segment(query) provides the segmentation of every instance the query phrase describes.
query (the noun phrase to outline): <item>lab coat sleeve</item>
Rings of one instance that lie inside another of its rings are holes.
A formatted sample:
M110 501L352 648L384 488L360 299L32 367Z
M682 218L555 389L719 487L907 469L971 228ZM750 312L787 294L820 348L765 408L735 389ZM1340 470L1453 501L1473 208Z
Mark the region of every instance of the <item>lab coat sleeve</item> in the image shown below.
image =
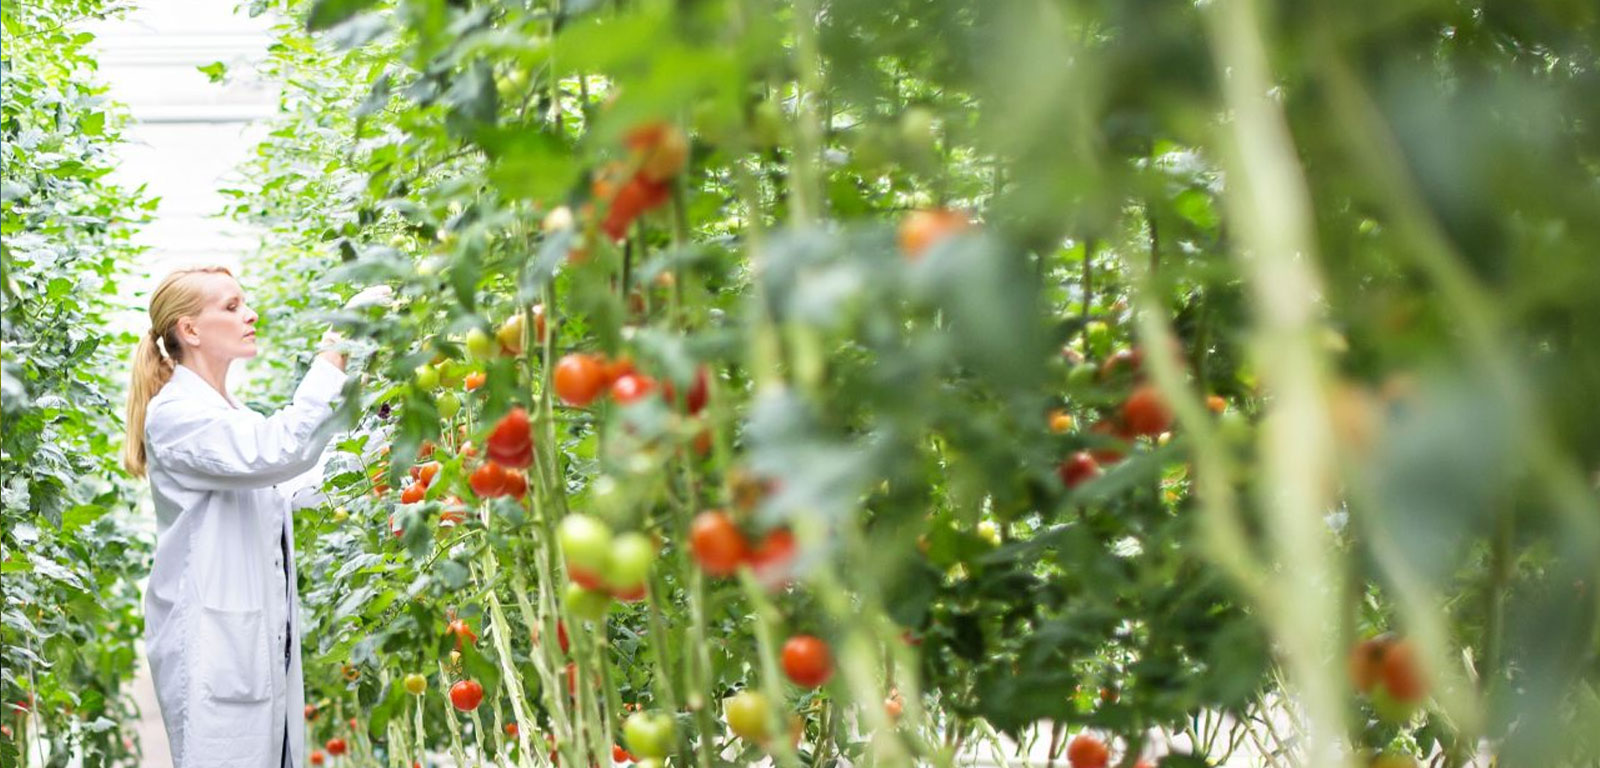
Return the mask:
M333 414L331 403L339 394L347 376L335 366L321 359L315 361L297 389L290 405L264 419L253 413L237 409L199 408L180 400L167 401L148 418L147 447L154 460L171 473L178 483L193 490L243 490L264 488L293 479L315 466L328 438L314 439L318 428Z

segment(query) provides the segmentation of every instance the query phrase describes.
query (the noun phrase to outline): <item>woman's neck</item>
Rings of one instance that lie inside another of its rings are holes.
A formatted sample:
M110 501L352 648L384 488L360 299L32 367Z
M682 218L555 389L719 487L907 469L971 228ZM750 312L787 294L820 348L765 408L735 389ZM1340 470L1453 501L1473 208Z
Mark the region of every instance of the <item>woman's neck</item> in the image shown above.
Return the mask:
M231 361L218 358L212 358L197 354L183 361L182 364L189 368L217 391L227 402L232 403L227 390L226 380Z

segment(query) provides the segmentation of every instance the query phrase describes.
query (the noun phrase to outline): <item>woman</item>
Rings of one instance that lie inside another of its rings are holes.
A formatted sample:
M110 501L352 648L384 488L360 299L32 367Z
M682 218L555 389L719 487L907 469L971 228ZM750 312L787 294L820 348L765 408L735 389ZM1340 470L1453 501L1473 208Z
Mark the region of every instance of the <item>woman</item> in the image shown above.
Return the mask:
M220 266L178 270L163 279L149 301L150 328L135 353L128 403L124 463L130 474L149 477L158 524L156 555L146 594L146 648L176 767L253 766L304 766L304 696L293 562L291 504L285 489L315 466L331 434L324 428L345 381L343 356L330 348L320 352L300 383L289 406L267 418L243 407L227 393L226 376L232 361L257 355L254 327L257 318L230 272ZM385 298L387 287L365 290L351 304Z

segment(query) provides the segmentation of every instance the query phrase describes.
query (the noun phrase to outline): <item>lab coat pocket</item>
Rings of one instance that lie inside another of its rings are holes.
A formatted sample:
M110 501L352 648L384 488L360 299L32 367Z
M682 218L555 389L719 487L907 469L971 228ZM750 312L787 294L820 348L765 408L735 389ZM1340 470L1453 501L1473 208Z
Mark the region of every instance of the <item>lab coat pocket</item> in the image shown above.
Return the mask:
M199 656L197 667L204 697L221 702L255 702L270 698L269 658L264 614L261 610L227 610L201 607L199 636L190 651Z

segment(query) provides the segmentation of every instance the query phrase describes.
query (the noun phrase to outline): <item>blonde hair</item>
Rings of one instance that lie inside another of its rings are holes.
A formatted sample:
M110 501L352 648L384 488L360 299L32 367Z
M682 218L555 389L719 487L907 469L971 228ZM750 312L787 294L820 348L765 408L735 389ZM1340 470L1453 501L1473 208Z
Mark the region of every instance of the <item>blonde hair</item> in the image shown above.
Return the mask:
M123 453L123 465L132 476L142 477L146 474L147 462L145 435L146 410L150 401L172 377L176 364L182 360L183 350L177 335L177 323L182 317L198 315L207 297L200 277L209 274L223 274L232 277L231 271L222 266L202 266L174 270L163 278L151 296L149 310L151 328L139 341L134 354L125 418L126 435Z

